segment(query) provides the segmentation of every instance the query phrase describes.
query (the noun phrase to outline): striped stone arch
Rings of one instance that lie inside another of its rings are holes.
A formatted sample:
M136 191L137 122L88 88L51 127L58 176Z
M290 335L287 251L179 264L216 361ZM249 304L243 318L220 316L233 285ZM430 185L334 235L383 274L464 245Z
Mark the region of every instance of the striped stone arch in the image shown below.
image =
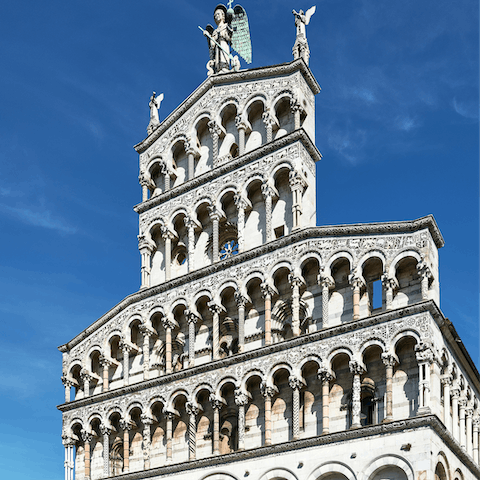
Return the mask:
M340 462L327 462L320 466L315 469L309 476L307 480L320 480L327 474L337 473L344 476L348 480L357 480L357 479L353 471L346 465Z
M261 476L259 480L298 480L298 478L289 470L281 468L276 468L266 472L266 473Z
M401 469L405 474L408 480L415 480L414 472L412 467L406 460L401 457L394 455L386 455L379 457L370 463L363 471L363 476L358 480L368 480L378 471L383 468L390 467L397 467Z

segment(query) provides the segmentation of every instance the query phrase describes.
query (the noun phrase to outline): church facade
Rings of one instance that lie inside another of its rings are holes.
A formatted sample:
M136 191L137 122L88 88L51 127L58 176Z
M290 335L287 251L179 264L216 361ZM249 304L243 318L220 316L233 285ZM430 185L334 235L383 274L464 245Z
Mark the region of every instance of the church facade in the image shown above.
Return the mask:
M141 285L139 291L127 297L61 348L66 401L58 407L62 412L66 480L95 480L115 476L123 479L254 480L467 480L479 479L480 377L451 324L439 309L438 249L445 243L432 215L410 221L316 227L316 164L322 157L315 145L315 96L321 90L308 66L309 50L300 14L292 63L246 70L229 69L228 58L211 42L210 76L160 124L152 113L147 138L134 147L139 154L142 202L134 208L139 215L138 245L141 257ZM215 19L219 30L228 13L225 6ZM150 108L159 108L154 94Z

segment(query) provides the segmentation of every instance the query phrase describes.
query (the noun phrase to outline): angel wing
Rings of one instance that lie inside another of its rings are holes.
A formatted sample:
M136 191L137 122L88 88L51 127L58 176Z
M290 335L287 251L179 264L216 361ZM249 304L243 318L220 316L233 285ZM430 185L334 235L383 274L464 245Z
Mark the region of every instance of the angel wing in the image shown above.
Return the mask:
M234 9L234 15L231 24L233 31L231 45L234 50L244 59L247 64L250 64L252 60L252 52L250 35L247 14L243 7L236 5Z
M312 6L311 8L306 11L305 16L305 25L308 25L311 17L315 13L316 9L316 6Z
M162 93L155 98L156 101L161 103L162 102L164 98L164 94Z

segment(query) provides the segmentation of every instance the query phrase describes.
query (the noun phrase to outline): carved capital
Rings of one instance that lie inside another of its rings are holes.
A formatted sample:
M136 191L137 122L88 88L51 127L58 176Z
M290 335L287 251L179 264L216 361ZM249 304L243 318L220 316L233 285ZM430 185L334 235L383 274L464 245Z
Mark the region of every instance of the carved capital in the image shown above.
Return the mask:
M451 375L446 374L441 377L441 382L443 385L447 385L451 387L452 387L453 383L453 379Z
M99 428L102 435L110 435L112 431L112 426L104 423L102 423Z
M212 407L214 410L223 408L224 402L221 398L218 397L214 394L210 394L209 400L212 405Z
M290 388L293 390L300 390L304 385L303 381L299 378L295 376L291 375L288 380Z
M430 343L422 342L422 343L415 345L416 359L418 363L422 363L427 362L425 363L432 364L435 360L436 356L432 346Z
M223 312L225 310L223 306L220 305L214 301L211 301L207 303L207 305L212 314L219 314Z
M185 404L185 408L188 415L192 415L197 416L200 411L200 407L196 404L192 402L188 402Z
M248 404L249 398L247 393L240 389L236 389L234 392L235 398L235 404L238 406L244 406Z
M76 440L72 437L66 434L63 434L62 437L62 444L65 446L75 446L76 442Z
M147 414L141 414L140 419L141 417L142 424L145 426L150 426L154 423L154 419L150 416Z
M185 315L188 323L192 323L196 324L199 319L199 316L195 313L189 309L186 309L185 311Z
M355 375L361 375L365 373L365 368L357 361L353 360L349 362L349 368L351 373Z
M417 271L420 276L424 278L430 279L433 276L431 271L430 269L424 261L420 261L422 262L418 262L417 267Z
M214 206L209 206L207 207L209 214L210 219L213 223L213 221L219 221L221 217L221 215L218 209Z
M132 421L128 419L120 419L119 424L120 428L125 431L126 430L130 431L131 430L133 429L134 425Z
M168 316L164 316L163 318L162 316L162 323L165 330L169 329L174 330L178 325L178 323L172 318Z
M61 380L64 386L67 387L71 387L75 385L75 383L71 378L70 380L67 376L63 375L61 378Z
M266 182L261 185L262 196L263 194L264 198L268 198L267 197L273 198L275 196L275 192L273 188Z
M264 382L263 381L260 385L260 389L263 396L272 398L274 396L278 393L278 391L277 387L268 385Z
M353 289L358 289L362 288L365 284L362 278L354 273L351 273L349 276L349 282Z
M317 279L319 284L324 288L333 289L335 285L335 283L332 277L324 274L320 274Z
M221 133L221 129L215 120L212 120L207 123L211 135L213 136L215 135L219 136Z
M162 227L161 225L161 235L164 240L173 240L175 237L176 236L167 226L163 225Z
M397 358L396 355L389 353L382 353L381 357L383 362L386 367L393 367L397 364L399 363Z
M292 190L298 189L302 189L306 187L306 183L301 174L296 170L291 170L289 174L289 183Z
M234 197L234 201L236 206L238 210L244 210L246 209L248 205L247 201L243 198L241 194L235 194Z
M291 112L294 113L301 110L301 106L297 99L293 98L290 99L290 104Z
M237 130L242 130L240 129L247 130L247 126L245 122L243 120L240 114L235 117L235 123Z
M80 376L83 381L92 381L94 378L92 374L93 373L89 371L84 368L82 368L82 370L80 372Z
M114 364L113 359L104 355L101 355L99 359L100 365L103 367L109 367L113 365Z
M460 389L457 387L455 387L451 389L450 394L453 400L454 399L459 399L460 395Z
M93 436L93 432L82 429L81 432L82 441L85 443L89 443L93 440L94 434Z
M260 287L263 298L270 296L270 297L274 295L275 291L267 282L262 282L264 283L261 283Z
M303 280L298 276L292 273L291 272L288 276L288 280L291 286L291 288L300 287L304 284Z
M140 332L145 336L143 337L150 337L155 335L155 330L154 332L153 328L148 325L144 324L141 324L139 327Z
M318 378L323 382L329 382L335 379L335 376L333 372L326 367L322 366L317 372Z
M247 298L239 292L235 292L235 300L238 308L239 307L245 307L245 306L248 302Z

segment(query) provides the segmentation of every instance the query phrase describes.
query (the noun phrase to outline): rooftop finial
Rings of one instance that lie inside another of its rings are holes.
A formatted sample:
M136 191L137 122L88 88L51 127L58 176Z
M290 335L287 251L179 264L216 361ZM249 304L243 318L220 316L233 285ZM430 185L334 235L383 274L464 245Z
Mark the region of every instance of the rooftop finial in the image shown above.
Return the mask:
M316 11L316 6L313 6L304 13L302 9L298 13L294 10L291 12L295 15L296 36L296 40L293 49L293 53L294 59L300 58L304 59L306 64L309 65L309 59L310 53L306 36L306 25L308 25L311 17Z
M150 121L147 127L147 133L149 134L160 124L158 110L164 97L163 93L157 96L155 90L150 98L149 106L150 108Z

